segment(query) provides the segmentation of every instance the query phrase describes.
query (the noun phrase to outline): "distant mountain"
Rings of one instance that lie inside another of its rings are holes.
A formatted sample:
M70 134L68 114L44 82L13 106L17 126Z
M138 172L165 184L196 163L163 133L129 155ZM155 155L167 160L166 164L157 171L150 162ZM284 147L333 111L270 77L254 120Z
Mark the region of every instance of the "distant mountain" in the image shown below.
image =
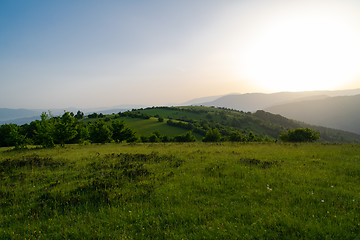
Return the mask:
M266 111L282 115L288 118L294 119L312 124L354 132L360 134L360 95L353 96L328 97L323 99L301 101L283 104L266 108L265 109Z
M48 110L40 109L18 109L0 108L0 124L6 124L13 123L19 125L30 123L32 121L40 119L40 115L44 112L49 112L50 110L51 115L56 116L62 115L66 111L76 113L79 109L74 107L70 107L65 109L52 109ZM122 112L132 109L137 108L141 108L145 106L139 105L120 105L115 107L109 108L104 107L100 108L95 108L81 109L79 110L86 114L90 114L95 112L98 113L108 114Z
M20 126L21 125L28 124L33 121L38 120L40 120L40 115L37 116L21 118L11 119L13 120L0 121L0 125L5 124L15 124Z
M183 106L194 105L203 104L201 103L215 101L217 99L218 99L224 95L219 95L217 96L212 96L197 98L193 99L182 104L179 104Z
M4 108L0 108L0 120L1 122L15 119L31 117L35 116L39 116L41 114L41 110L37 110L21 109L14 109Z
M326 91L317 91L295 92L284 92L267 94L263 93L258 93L236 94L228 95L220 97L217 99L212 101L195 104L193 105L213 106L218 107L222 107L239 110L247 112L249 111L251 112L268 108L272 106L289 103L297 101L309 100L316 99L322 99L327 97L336 96L346 96L360 94L360 89L356 89L352 90Z

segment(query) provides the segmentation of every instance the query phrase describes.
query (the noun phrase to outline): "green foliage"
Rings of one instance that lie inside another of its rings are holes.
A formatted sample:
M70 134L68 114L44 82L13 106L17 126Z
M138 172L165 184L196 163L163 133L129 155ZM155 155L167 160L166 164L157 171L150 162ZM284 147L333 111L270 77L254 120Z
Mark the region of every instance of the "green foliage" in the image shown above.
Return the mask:
M174 142L195 142L196 140L195 136L193 135L191 131L187 132L185 135L175 136L173 139Z
M21 133L21 128L15 124L5 124L0 126L0 146L4 147L11 146L15 146L15 149L20 149L25 148L27 141L26 136Z
M45 112L43 112L40 117L41 117L41 120L36 122L35 138L36 142L46 148L53 147L55 146L54 141L54 119L49 117L51 116Z
M316 141L320 138L319 133L314 131L314 130L308 128L302 129L304 128L297 128L299 129L291 130L290 130L286 133L282 133L279 137L282 141L287 142L312 142Z
M218 129L214 128L216 129L209 129L206 133L205 137L203 138L203 142L219 142L221 139L221 135Z
M135 136L135 132L133 131L129 128L125 127L125 126L124 122L117 119L115 120L113 120L111 124L112 130L112 139L116 141L117 142L127 141L128 142L133 142L137 140L137 139Z
M99 120L89 125L89 130L90 140L94 143L103 143L110 142L111 140L112 133L109 127L103 120Z
M55 123L54 129L54 136L55 140L63 146L66 143L68 143L76 137L78 133L77 131L78 125L77 119L75 117L71 116L69 112L65 112Z
M157 142L161 142L161 134L157 131L154 132L149 136L148 141L153 143Z
M79 110L75 116L74 117L79 120L83 119L84 117L84 113Z
M245 142L246 140L246 138L240 133L236 131L232 131L234 132L231 132L229 140L233 142Z

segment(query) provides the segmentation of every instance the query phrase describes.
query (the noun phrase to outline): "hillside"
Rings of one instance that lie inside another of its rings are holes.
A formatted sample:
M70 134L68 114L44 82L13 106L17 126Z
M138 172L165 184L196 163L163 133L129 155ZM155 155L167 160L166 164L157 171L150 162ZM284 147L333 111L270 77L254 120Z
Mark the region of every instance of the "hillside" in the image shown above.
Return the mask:
M247 113L240 111L232 110L228 109L199 106L184 106L180 107L155 107L128 111L136 116L136 114L164 118L164 124L169 120L180 122L179 127L187 130L192 130L193 132L204 136L207 130L211 128L218 128L223 136L230 136L231 132L236 131L242 134L247 135L251 132L260 137L267 136L276 140L280 133L285 132L289 129L308 127L320 132L321 141L336 142L360 142L360 135L348 132L318 126L314 126L304 123L291 120L281 116L262 111L258 111L254 113ZM140 134L144 133L141 128L134 126L134 129ZM153 120L143 120L140 125ZM125 118L124 121L130 121ZM145 131L151 131L150 129Z
M360 94L360 89L355 89L351 90L327 91L317 91L295 92L283 92L267 94L263 93L232 94L220 97L215 100L207 102L200 103L195 105L222 107L234 109L244 111L248 111L252 112L258 110L263 110L276 105L291 103L295 101L312 100L317 98L321 98L337 96L346 96Z
M20 109L14 109L4 108L0 108L0 122L4 122L10 120L24 118L31 118L35 116L39 116L41 113L42 112L38 110Z
M89 143L124 142L187 142L202 141L217 142L222 141L245 142L266 142L277 141L280 134L287 132L291 129L302 128L310 128L320 133L320 142L349 142L353 143L360 142L360 135L353 133L317 126L291 120L284 117L260 110L254 113L221 108L198 106L183 106L181 107L154 107L142 109L134 109L130 111L115 113L108 115L94 113L86 116L80 110L75 114L71 112L65 112L59 116L43 114L41 119L20 126L15 124L5 124L0 126L0 146L13 146L17 148L24 148L28 145L40 145L46 147L51 147L57 144Z
M359 109L360 101L360 94L355 96L348 96L330 97L323 99L302 101L284 104L267 108L266 111L282 115L289 118L294 119L312 124L325 126L327 127L340 129L353 132L360 134L360 107Z

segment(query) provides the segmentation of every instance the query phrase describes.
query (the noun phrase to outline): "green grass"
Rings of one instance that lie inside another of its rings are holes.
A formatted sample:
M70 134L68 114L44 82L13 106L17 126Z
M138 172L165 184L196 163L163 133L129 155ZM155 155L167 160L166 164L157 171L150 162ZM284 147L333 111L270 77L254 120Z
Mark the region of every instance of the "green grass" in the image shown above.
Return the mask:
M123 120L127 127L128 127L135 131L137 137L144 136L150 136L153 132L157 131L163 136L173 137L180 135L185 135L189 130L168 125L165 121L169 120L165 118L163 122L159 122L157 117L153 117L146 119L126 117L121 117L117 119ZM201 141L203 137L200 134L194 133L193 134L198 141ZM85 119L86 123L94 122L100 119L97 118ZM110 120L114 115L109 115ZM112 124L109 120L107 124Z
M360 239L360 146L347 144L263 144L207 143L171 144L133 144L69 145L63 148L15 151L0 147L0 239L225 239Z
M178 135L182 135L187 134L188 130L176 127L170 126L165 122L169 119L164 119L164 121L159 123L158 118L152 117L149 119L129 118L125 118L123 117L119 120L124 120L125 124L132 129L136 129L136 134L138 137L143 136L150 136L154 131L158 131L161 135L165 135L171 137L177 136ZM200 141L203 137L201 135L194 133L194 136Z

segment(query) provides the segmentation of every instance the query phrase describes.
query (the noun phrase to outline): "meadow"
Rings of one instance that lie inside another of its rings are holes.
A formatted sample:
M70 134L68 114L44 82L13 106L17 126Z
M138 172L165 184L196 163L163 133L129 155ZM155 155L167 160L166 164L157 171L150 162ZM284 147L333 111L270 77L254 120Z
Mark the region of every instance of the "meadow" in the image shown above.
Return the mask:
M317 143L303 144L265 143L197 143L154 143L67 145L50 149L35 148L15 151L10 148L0 148L0 239L360 239L360 144L323 144Z

